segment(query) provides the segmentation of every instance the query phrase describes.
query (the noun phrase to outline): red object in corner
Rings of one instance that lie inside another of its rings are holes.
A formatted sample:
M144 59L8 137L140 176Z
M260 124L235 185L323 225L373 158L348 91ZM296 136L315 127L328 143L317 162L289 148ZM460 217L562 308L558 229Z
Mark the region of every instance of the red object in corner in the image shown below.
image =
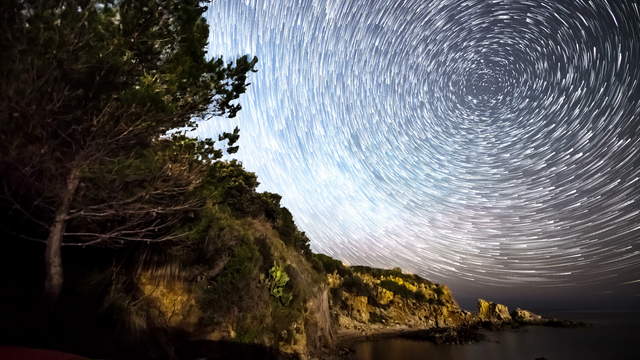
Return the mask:
M33 349L29 348L15 347L0 346L0 359L5 360L88 360L87 358L76 355L61 352L53 350Z

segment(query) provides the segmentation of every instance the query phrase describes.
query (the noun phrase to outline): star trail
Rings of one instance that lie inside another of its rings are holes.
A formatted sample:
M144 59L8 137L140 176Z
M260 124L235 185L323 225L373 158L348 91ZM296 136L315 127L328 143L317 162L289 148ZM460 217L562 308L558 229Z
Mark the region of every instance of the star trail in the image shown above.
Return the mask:
M610 286L606 291L620 289L640 294L640 81L640 2L629 0L466 0L217 0L210 5L208 19L211 26L209 52L229 58L244 54L258 55L260 63L236 121L222 120L203 125L200 136L213 136L238 124L241 130L238 158L261 179L261 190L280 193L299 226L311 237L313 249L351 263L389 267L396 266L459 287L469 283L500 287L541 287Z

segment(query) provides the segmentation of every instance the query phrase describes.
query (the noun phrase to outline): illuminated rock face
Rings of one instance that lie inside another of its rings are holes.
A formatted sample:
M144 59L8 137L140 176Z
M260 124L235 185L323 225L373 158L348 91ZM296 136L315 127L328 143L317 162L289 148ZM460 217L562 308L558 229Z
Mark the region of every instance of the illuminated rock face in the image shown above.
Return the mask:
M489 321L493 323L500 323L511 322L512 318L510 314L507 306L501 304L497 304L483 299L478 299L478 315L479 320L484 321Z
M535 314L527 310L516 308L511 314L514 321L522 323L541 323L545 321L545 320L541 315Z
M437 284L411 274L402 273L399 269L387 270L355 266L351 267L343 266L339 273L334 272L327 275L327 282L331 290L331 311L336 322L338 335L372 335L394 331L430 330L440 328L459 329L471 326L490 324L494 327L529 324L536 325L544 324L546 320L542 316L518 308L511 314L507 306L482 299L478 299L478 310L475 314L461 309L454 299L447 285Z
M368 307L368 300L366 296L355 296L353 297L344 297L348 305L350 317L357 321L365 323L369 322L370 313Z
M337 321L338 333L354 333L367 335L385 332L392 330L418 330L442 327L453 328L476 323L476 318L472 314L462 310L454 300L449 289L445 285L436 284L411 274L404 274L395 270L386 270L361 267L345 268L344 278L336 273L328 274L328 281L332 286L331 312Z

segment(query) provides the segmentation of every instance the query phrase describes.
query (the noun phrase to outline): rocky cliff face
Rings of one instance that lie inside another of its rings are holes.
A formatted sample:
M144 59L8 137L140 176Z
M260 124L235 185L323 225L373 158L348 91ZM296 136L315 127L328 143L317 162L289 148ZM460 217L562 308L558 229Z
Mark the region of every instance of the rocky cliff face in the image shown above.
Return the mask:
M339 335L344 336L372 335L392 331L418 329L443 328L453 328L468 325L476 321L472 314L461 309L455 301L448 287L428 281L417 276L403 273L398 269L386 270L363 267L345 267L326 276L331 290L332 315L337 325Z
M478 299L477 313L472 313L461 309L454 299L449 288L445 285L434 283L412 274L405 274L399 269L385 270L359 266L347 267L338 262L327 267L334 269L327 276L327 283L331 290L331 309L340 339L362 336L418 333L418 337L438 341L447 341L460 342L475 338L470 335L469 329L488 326L492 328L517 325L545 325L555 320L546 319L527 310L519 309L510 312L507 306L482 299Z

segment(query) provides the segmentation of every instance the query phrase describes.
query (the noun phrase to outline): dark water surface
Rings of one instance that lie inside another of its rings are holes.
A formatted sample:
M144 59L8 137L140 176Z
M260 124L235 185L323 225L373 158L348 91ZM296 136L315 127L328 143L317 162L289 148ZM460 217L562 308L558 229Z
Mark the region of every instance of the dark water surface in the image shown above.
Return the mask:
M555 313L550 315L563 319L582 320L593 325L583 328L555 328L531 326L518 329L513 329L484 333L487 340L476 343L464 345L437 345L427 342L403 339L386 339L364 342L355 345L355 359L360 360L511 360L532 360L543 357L548 360L580 359L585 360L640 360L640 312L626 313Z

